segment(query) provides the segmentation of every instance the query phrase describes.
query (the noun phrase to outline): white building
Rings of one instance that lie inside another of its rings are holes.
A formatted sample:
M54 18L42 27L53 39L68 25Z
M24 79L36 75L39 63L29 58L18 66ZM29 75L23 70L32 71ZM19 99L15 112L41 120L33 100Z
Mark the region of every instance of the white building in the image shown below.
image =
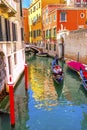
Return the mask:
M9 81L10 74L12 77L12 79L15 85L18 80L24 69L25 57L25 52L23 40L23 34L22 17L22 5L21 0L0 0L0 92L4 89L6 85Z

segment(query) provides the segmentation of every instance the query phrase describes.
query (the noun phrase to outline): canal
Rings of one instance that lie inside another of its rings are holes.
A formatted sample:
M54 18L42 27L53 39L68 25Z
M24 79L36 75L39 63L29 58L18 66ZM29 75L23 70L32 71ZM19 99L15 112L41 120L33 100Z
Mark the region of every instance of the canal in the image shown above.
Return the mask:
M16 119L16 123L14 128L10 128L9 124L8 126L7 124L7 130L11 130L9 129L16 130L87 130L87 93L82 86L81 83L79 76L74 72L68 68L67 67L65 63L59 62L60 65L62 65L64 73L64 80L62 85L60 85L54 82L52 78L51 71L51 66L52 58L31 56L33 57L28 57L26 58L28 66L28 73L29 89L26 93L24 86L24 75L19 82L19 83L16 88L15 95L15 107ZM1 124L0 130L6 130L5 127L4 122L2 122L3 118L0 118L0 126Z

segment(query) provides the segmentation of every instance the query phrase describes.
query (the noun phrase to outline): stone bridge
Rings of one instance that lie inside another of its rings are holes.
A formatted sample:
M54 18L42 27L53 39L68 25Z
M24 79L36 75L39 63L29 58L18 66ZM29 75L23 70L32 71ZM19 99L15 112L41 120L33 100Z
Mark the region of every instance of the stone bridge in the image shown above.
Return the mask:
M43 52L43 48L37 47L39 46L31 45L27 45L29 46L25 47L25 51L26 53L30 52L30 51L35 53L42 52Z

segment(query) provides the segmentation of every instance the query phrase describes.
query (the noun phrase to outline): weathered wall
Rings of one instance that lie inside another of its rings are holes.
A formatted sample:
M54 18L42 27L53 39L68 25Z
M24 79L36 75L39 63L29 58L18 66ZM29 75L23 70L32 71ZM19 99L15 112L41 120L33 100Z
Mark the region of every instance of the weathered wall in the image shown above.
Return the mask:
M65 57L68 58L75 60L78 60L79 58L79 61L85 64L87 64L87 30L80 30L78 31L73 31L69 33L70 34L66 36L65 39L64 46L65 44Z

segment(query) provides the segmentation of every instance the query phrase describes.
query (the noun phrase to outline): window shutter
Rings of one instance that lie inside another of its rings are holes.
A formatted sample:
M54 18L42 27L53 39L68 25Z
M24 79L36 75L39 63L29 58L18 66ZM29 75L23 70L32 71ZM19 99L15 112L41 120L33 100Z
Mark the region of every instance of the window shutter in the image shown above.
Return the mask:
M0 17L0 41L3 41L2 29L2 27L1 16Z
M2 25L1 24L2 28L2 33L3 41L6 41L6 35L5 22L5 18L3 17L1 17L1 21Z

